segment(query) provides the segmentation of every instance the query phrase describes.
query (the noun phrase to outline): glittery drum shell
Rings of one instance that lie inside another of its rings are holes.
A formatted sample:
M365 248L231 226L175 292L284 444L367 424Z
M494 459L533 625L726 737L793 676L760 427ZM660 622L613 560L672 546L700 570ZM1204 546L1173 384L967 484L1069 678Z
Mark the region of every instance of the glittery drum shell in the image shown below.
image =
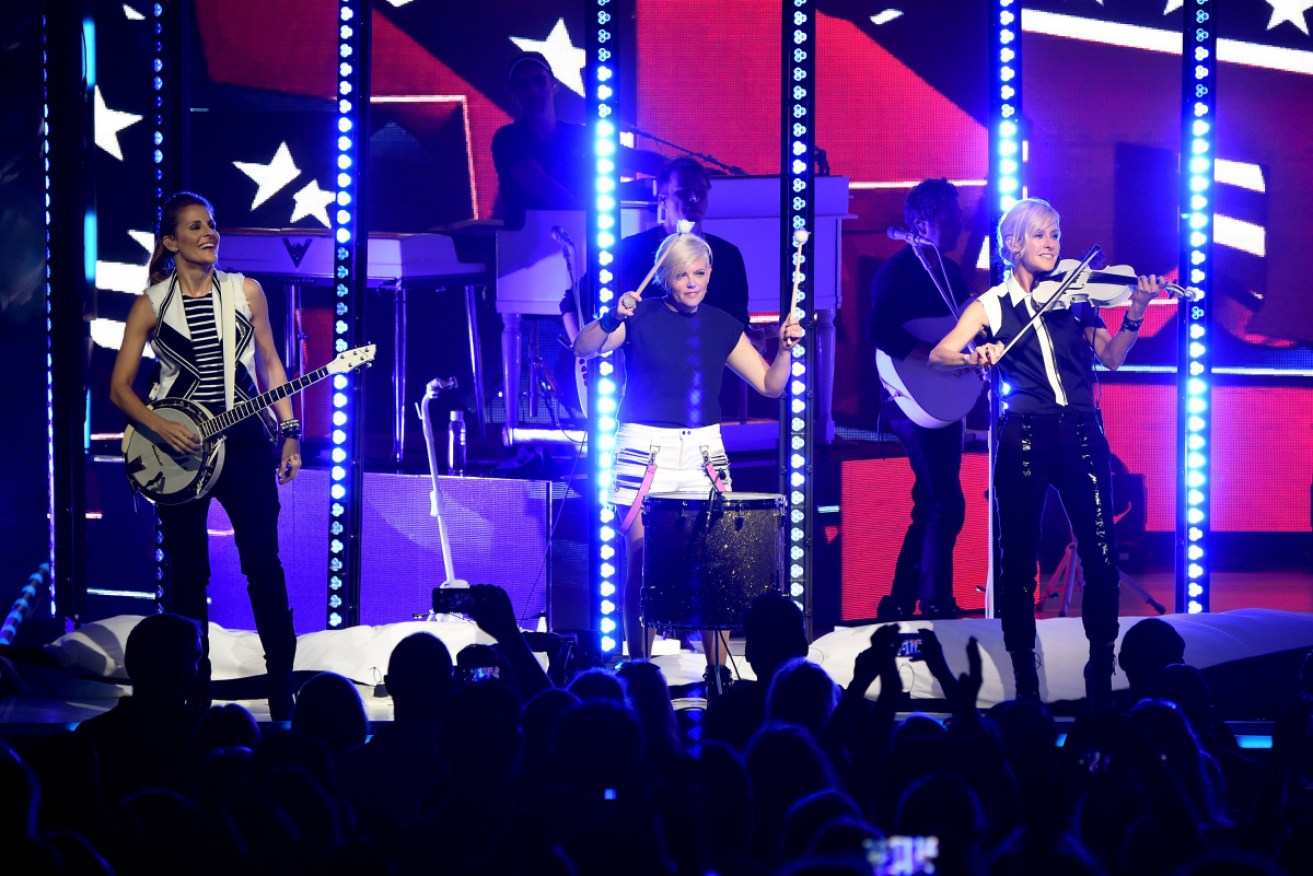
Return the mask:
M687 494L649 494L643 501L644 549L644 580L641 592L642 619L646 626L676 629L727 629L740 627L745 609L759 594L781 592L784 550L784 496L763 493L729 492L714 500Z

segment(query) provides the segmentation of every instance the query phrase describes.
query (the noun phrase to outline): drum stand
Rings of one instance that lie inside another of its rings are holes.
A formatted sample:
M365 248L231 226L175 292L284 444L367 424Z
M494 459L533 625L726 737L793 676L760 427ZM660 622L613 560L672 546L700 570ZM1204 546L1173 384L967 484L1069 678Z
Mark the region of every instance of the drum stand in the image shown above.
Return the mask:
M1061 581L1061 603L1059 617L1068 617L1073 590L1077 587L1084 587L1082 566L1077 552L1076 541L1073 535L1049 581L1047 599L1059 594L1058 586ZM1128 585L1135 591L1160 615L1166 614L1166 608L1160 603L1138 582L1124 572L1119 572L1121 585Z

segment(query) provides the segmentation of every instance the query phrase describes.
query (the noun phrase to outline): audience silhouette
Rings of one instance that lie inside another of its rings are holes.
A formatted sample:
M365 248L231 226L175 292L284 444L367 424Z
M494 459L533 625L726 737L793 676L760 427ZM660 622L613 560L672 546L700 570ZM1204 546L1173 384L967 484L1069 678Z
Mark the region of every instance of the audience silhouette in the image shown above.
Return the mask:
M201 649L196 625L174 614L146 618L131 632L124 654L133 694L73 731L0 742L0 840L5 874L302 873L598 874L760 876L764 874L979 874L1276 874L1306 872L1313 848L1313 658L1290 684L1291 703L1275 720L1269 757L1246 751L1220 717L1203 674L1186 664L1179 635L1155 618L1130 628L1120 662L1137 695L1118 709L1077 719L1060 743L1058 725L1042 703L1009 701L981 714L975 704L982 670L978 645L966 648L967 671L956 676L932 635L928 658L950 704L947 717L910 713L898 671L896 629L879 627L854 663L852 684L842 691L807 655L800 611L781 597L760 599L748 611L749 662L759 680L737 683L697 721L698 709L676 711L666 679L655 664L632 660L617 671L583 670L564 689L551 686L514 625L504 591L484 589L481 625L498 640L496 652L471 653L469 669L495 661L499 672L456 674L452 655L437 636L419 632L396 644L384 677L394 716L370 732L355 683L325 672L303 685L289 725L259 725L241 705L217 705L195 721L184 707Z

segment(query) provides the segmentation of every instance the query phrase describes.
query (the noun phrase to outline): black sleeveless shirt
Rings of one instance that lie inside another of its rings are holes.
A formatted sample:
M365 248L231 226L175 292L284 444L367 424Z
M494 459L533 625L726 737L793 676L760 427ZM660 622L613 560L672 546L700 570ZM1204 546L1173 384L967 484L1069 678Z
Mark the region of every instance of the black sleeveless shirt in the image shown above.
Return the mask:
M1051 308L1022 338L997 365L1001 381L1006 385L1003 398L1004 408L1007 412L1053 414L1066 411L1097 411L1093 388L1096 382L1094 371L1094 353L1085 333L1088 328L1107 328L1095 308L1085 302L1066 308ZM1009 274L1005 282L989 290L981 298L989 319L991 340L1006 344L1015 338L1039 308Z

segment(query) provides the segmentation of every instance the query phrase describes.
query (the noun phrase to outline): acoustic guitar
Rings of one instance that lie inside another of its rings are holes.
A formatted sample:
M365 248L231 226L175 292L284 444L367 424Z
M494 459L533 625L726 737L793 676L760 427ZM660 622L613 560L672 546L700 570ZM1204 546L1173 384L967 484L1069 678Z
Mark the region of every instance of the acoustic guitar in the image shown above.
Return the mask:
M897 360L877 349L876 358L877 371L884 386L904 414L917 425L932 429L943 428L964 418L974 406L986 382L983 374L975 368L949 371L932 368L928 362L915 360ZM902 328L917 339L934 346L955 327L956 319L946 316L909 320Z

